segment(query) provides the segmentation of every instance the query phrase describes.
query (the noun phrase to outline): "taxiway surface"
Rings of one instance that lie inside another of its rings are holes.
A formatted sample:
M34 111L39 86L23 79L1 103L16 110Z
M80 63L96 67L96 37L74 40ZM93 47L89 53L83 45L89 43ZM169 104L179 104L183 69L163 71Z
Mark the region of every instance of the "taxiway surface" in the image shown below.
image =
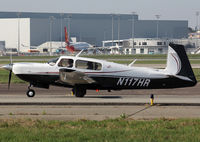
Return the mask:
M88 91L86 96L83 98L76 98L70 94L71 89L56 87L52 87L48 90L44 89L38 89L34 88L36 92L36 96L33 98L29 98L26 96L27 84L12 84L10 89L8 92L6 84L0 84L0 119L19 118L31 118L40 119L63 120L75 120L80 119L101 120L109 118L117 118L124 114L130 118L137 119L167 118L200 118L200 82L195 87L178 89L149 90L136 90L114 91L110 93L106 91L94 92L96 91ZM155 94L155 106L149 106L150 101L149 94L153 94L151 93Z

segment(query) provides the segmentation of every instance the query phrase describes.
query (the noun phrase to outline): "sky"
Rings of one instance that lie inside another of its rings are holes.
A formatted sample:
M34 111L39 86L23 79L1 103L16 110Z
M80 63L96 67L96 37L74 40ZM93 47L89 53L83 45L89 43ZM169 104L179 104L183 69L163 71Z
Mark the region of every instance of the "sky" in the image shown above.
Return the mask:
M200 11L200 0L55 0L0 0L0 11L7 11L17 12L15 11L24 12L45 12L68 13L95 13L108 14L112 13L121 14L129 14L135 11L139 15L139 19L146 20L151 20L156 19L154 15L161 15L160 20L189 20L189 26L194 28L197 24L196 11ZM199 17L199 22L200 24L200 15Z

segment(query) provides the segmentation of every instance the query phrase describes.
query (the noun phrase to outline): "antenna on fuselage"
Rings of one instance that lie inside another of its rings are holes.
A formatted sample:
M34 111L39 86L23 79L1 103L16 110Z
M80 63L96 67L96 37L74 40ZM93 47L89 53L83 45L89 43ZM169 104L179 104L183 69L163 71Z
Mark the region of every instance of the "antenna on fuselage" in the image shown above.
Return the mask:
M134 59L133 62L132 62L127 66L131 67L137 60L138 59Z
M79 56L84 50L83 48L75 57L79 57Z

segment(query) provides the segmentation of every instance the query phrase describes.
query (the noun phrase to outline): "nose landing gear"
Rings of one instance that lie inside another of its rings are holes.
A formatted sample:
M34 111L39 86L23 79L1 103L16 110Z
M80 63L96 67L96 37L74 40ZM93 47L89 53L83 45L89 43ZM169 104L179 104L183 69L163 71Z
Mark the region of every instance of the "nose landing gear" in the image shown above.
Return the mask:
M30 89L32 85L31 84L28 86L28 90L27 93L26 93L28 97L34 97L35 95L35 91L32 89Z

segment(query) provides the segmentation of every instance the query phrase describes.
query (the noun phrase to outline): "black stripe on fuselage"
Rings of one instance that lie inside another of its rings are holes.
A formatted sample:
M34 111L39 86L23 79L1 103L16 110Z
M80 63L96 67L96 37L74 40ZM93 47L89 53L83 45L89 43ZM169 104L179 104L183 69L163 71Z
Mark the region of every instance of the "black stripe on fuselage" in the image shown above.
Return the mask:
M113 78L103 77L97 77L92 79L99 83L97 84L102 84L102 87L105 88L112 88L121 90L122 89L162 89L173 88L190 87L196 85L196 82L183 80L175 77L171 77L162 79L156 79L144 78L126 77Z
M83 86L88 89L109 89L113 90L130 89L162 89L173 88L188 87L193 86L197 83L196 82L183 80L175 77L164 78L160 79L142 78L132 77L104 76L89 76L96 81L96 83L84 85ZM59 75L42 75L22 74L18 74L17 76L21 79L31 83L45 84L60 86L69 87L74 87L70 85L65 83L61 83L59 80Z

